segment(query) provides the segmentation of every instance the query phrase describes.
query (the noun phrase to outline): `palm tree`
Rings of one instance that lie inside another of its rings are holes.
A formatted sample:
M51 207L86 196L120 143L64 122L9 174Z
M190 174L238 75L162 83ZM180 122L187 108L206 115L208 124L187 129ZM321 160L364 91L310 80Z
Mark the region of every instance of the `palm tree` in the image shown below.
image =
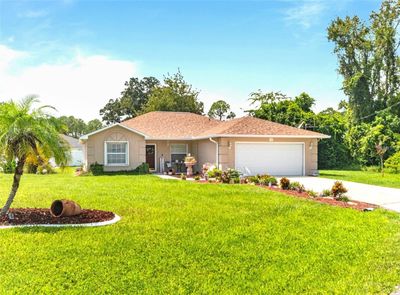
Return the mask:
M25 162L28 156L39 156L39 151L49 157L54 157L56 163L62 166L66 164L69 158L69 146L62 138L59 133L59 127L56 119L45 112L46 109L53 108L50 106L42 106L38 108L33 108L33 105L39 101L33 96L29 96L19 102L11 101L5 102L0 104L0 151L7 159L16 161L16 165L11 190L7 200L0 213L0 218L7 214L17 192L23 172Z

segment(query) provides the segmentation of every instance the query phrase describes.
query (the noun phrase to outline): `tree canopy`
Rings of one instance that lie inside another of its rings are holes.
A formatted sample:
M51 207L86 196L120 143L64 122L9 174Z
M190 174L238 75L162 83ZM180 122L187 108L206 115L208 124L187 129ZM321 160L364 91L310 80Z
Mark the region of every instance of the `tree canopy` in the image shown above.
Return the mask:
M143 110L144 113L154 111L174 111L189 112L199 114L203 114L204 110L204 106L203 102L199 101L198 96L199 92L193 89L192 86L185 81L183 76L179 71L173 75L169 75L164 78L164 84L158 86L153 89Z
M293 99L280 92L269 92L265 93L260 90L259 91L251 93L249 99L252 105L258 105L258 108L247 111L252 115L259 118L281 123L284 124L297 127L301 124L313 124L312 120L313 113L310 109L315 102L315 100L306 93L302 93Z
M108 103L100 110L100 115L102 116L102 120L107 124L117 123L137 116L143 112L143 109L147 103L151 93L156 87L160 85L160 80L150 76L142 79L134 77L124 83L125 89L121 93L121 97L114 99L110 99Z
M222 100L218 100L212 104L208 112L208 115L210 118L219 119L220 121L224 119L231 119L236 117L235 113L231 111L230 106L226 101Z
M66 135L76 138L78 138L83 135L94 131L99 129L103 127L103 125L100 120L96 119L91 120L87 123L83 120L79 118L75 118L74 116L62 116L58 118L58 124L61 125L60 130L60 132Z
M400 61L398 50L400 43L398 28L400 21L400 1L390 0L384 0L378 12L372 12L368 24L356 16L335 19L328 28L328 39L335 44L334 52L338 58L339 63L338 72L343 78L343 90L349 99L349 106L353 123L366 122L372 122L377 113L385 109L396 115L400 115L400 97L399 93L400 85L399 69Z

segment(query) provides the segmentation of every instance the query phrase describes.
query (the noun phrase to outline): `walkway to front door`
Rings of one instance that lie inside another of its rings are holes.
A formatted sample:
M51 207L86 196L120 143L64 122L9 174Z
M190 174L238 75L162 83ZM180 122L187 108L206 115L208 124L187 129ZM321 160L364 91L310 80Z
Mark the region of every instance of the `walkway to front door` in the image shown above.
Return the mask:
M156 170L156 146L153 144L148 144L150 145L146 145L146 162L149 166L149 169L152 170Z

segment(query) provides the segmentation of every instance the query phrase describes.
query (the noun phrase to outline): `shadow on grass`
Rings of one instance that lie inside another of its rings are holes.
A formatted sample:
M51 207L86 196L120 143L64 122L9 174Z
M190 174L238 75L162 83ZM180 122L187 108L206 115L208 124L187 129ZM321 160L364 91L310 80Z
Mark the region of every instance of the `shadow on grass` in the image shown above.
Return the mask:
M154 175L151 173L136 173L128 171L116 171L114 172L104 172L100 174L86 174L79 176L82 177L91 177L108 176L144 176L148 175L146 176Z
M69 230L67 231L74 230L74 231L81 230L85 230L91 227L78 227L74 226L66 227L49 227L43 226L37 225L39 226L20 227L16 227L8 229L3 229L6 230L12 230L19 233L25 234L40 233L55 234L64 231Z
M322 177L326 176L337 177L346 177L346 176L342 174L332 173L320 173L321 178Z

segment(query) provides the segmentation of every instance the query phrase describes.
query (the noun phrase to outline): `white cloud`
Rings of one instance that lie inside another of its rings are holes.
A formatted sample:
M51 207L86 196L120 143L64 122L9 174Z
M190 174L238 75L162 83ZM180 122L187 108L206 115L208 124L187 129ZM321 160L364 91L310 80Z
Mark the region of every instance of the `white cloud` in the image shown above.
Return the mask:
M315 0L310 0L308 1L303 1L299 2L296 6L289 8L285 13L285 21L291 24L295 24L300 25L305 28L309 28L310 26L318 21L321 14L326 8L326 6L323 1Z
M20 12L18 15L18 17L23 18L37 18L44 17L48 15L48 12L44 10L25 10L27 11Z
M83 56L78 54L68 62L53 64L42 64L35 66L19 66L20 59L29 57L28 53L17 51L3 45L0 45L0 87L0 100L18 99L30 94L38 94L41 102L56 107L58 111L57 115L73 115L88 120L99 117L99 110L106 104L109 99L118 97L123 89L123 83L131 77L137 75L137 65L131 61L112 59L106 56L101 55Z

